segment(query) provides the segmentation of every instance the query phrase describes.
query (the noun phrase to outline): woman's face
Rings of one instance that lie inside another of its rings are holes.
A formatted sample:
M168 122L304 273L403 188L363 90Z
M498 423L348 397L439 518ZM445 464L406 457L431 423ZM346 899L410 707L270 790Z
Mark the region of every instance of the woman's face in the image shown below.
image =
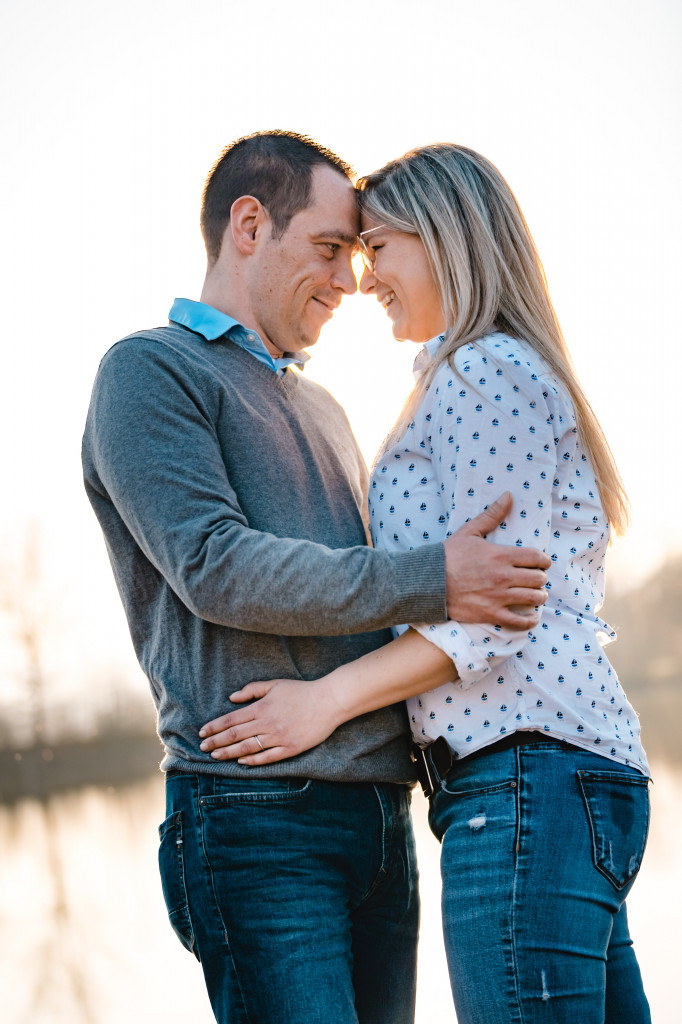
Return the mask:
M359 286L363 294L377 296L392 322L392 328L395 339L423 343L445 330L445 322L424 245L419 237L386 227L363 213L361 225L362 239L374 264L372 271L365 267Z

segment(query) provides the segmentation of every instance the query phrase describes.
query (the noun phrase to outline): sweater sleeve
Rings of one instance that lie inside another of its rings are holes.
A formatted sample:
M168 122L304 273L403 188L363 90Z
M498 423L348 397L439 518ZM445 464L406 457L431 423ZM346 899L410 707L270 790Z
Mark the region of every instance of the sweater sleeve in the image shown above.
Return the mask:
M369 631L414 618L445 619L445 575L443 545L391 555L361 546L335 550L307 540L284 538L250 528L228 476L215 425L215 408L195 372L158 342L136 339L117 344L103 360L95 384L82 448L86 488L100 519L116 517L121 528L192 613L211 622L244 630L285 635L337 635ZM143 580L131 580L126 586L144 586Z
M552 422L554 417L547 404L550 389L557 398L556 389L536 373L517 346L493 359L480 344L459 349L456 355L456 373L446 364L439 373L441 399L429 396L434 469L444 502L449 509L449 534L479 513L506 489L514 495L511 514L487 539L500 544L533 547L547 551L549 546L553 481L555 477L556 461ZM532 634L524 630L514 630L494 624L468 624L450 621L442 624L418 624L413 628L444 651L453 660L463 687L471 686L534 640Z

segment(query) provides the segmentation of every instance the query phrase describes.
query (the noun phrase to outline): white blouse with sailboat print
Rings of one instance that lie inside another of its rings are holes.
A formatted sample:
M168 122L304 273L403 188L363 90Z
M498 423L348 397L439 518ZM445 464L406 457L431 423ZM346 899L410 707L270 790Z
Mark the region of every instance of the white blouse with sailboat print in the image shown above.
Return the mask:
M460 678L407 701L415 742L424 746L443 734L459 757L475 752L518 730L540 731L649 773L638 719L602 649L616 635L597 614L603 600L605 555L609 534L592 470L580 446L572 406L561 384L528 344L497 332L456 350L453 369L447 361L439 368L414 419L401 438L381 453L373 469L369 500L371 533L375 547L391 551L444 540L508 489L513 495L512 513L487 539L503 544L541 548L551 556L547 587L549 593L538 626L527 632L483 624L440 623L411 625L452 659ZM414 367L420 371L443 342L436 337L421 350Z

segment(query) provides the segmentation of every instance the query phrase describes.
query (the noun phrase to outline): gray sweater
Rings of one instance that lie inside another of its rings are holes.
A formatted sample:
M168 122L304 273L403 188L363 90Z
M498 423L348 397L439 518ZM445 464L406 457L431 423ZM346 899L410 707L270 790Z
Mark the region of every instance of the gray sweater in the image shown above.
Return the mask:
M256 769L214 760L199 750L198 730L203 723L234 708L227 695L252 680L282 677L313 679L389 641L385 626L406 621L437 621L446 618L443 548L438 544L410 552L383 553L366 547L363 520L367 471L343 411L325 390L289 369L281 377L224 337L211 342L186 328L173 324L122 339L104 356L96 378L83 441L85 487L102 529L139 662L149 679L158 714L158 731L165 748L162 770L176 768L234 776L302 776L334 780L409 781L412 777L402 705L380 710L347 723L316 748L290 760Z

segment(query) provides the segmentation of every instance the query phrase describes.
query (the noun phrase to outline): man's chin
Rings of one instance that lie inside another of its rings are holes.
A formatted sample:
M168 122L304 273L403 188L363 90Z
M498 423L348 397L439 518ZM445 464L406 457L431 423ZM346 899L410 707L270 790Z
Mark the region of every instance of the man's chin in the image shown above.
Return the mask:
M284 355L289 356L301 354L307 349L316 344L319 337L319 333L313 337L307 335L293 337L287 340L287 342L283 342L284 347L282 351Z
M302 331L296 339L292 339L292 343L295 343L296 347L295 351L301 351L315 345L318 341L323 327L315 325L314 327Z

